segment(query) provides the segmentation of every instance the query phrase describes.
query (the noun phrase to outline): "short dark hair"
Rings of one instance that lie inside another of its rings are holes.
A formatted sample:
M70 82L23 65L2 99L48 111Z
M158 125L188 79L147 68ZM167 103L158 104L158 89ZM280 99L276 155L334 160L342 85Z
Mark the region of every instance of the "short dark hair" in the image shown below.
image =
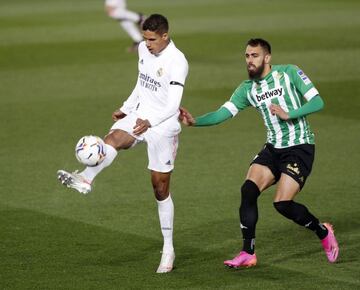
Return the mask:
M267 53L271 54L271 46L268 41L265 40L261 38L251 38L247 43L247 45L249 45L253 47L259 46L260 45Z
M142 25L142 30L146 31L147 30L155 32L159 34L167 33L169 29L169 26L167 18L165 16L158 14L153 14L146 18L146 19Z

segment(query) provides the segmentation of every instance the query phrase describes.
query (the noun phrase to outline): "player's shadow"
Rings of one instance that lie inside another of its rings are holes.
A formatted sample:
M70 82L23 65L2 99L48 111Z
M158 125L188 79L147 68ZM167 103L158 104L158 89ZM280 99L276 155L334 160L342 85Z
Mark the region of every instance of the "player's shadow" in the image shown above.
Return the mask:
M288 221L274 227L270 226L275 223L262 222L260 227L257 228L256 249L265 262L264 266L292 260L315 259L322 260L327 264L327 259L321 245L320 241L314 233L290 221ZM177 237L178 240L189 241L185 246L179 244L180 248L184 247L184 258L189 260L190 264L195 254L193 250L200 252L199 256L206 256L208 260L217 259L221 264L223 260L231 258L241 250L242 241L239 227L234 225L234 221L229 219L214 221L183 231L177 230L180 236ZM352 253L360 251L360 240L359 235L352 235L350 234L360 228L360 216L357 218L358 213L353 212L343 216L337 216L334 227L340 250L339 258L337 264L351 263L357 261L356 257ZM203 260L206 258L198 257ZM259 263L260 268L262 263Z

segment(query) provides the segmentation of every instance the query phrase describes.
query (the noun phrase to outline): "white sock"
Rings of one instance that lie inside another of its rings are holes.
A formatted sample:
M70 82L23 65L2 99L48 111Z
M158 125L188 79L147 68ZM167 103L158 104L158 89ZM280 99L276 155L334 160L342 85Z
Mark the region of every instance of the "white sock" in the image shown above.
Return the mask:
M157 200L159 217L160 222L161 230L164 240L163 248L163 252L169 253L174 251L173 244L173 230L174 210L174 206L170 193L168 197L168 198L162 201Z
M91 183L96 176L98 174L106 167L110 165L113 161L117 155L117 150L113 147L111 145L105 144L106 146L106 156L102 163L96 166L92 167L86 167L84 171L80 172L80 173L85 179Z
M122 27L126 32L132 39L135 42L141 42L143 39L141 34L135 23L127 20L123 20L125 21L120 21L120 24Z

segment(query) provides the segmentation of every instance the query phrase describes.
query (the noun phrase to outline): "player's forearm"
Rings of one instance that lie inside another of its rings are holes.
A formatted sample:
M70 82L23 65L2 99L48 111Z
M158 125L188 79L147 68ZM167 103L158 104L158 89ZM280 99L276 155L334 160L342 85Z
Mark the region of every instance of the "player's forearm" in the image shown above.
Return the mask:
M289 119L294 119L302 117L321 110L324 106L324 103L320 95L318 95L312 99L308 102L298 109L294 110L288 112Z
M231 118L232 116L231 112L226 108L222 107L216 111L208 113L204 115L195 118L195 122L194 126L200 127L201 126L210 126L219 124Z

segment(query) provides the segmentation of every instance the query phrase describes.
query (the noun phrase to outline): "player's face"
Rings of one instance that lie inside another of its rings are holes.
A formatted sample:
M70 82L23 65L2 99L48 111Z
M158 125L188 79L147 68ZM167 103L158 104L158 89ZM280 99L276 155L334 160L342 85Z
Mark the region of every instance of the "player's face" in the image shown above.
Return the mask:
M248 73L250 79L257 79L261 78L265 76L267 72L266 68L269 64L270 63L271 55L266 52L260 45L255 47L248 45L246 49L245 56L247 65L247 69Z
M150 53L151 53L155 55L159 53L168 45L169 41L169 37L167 33L159 34L155 32L147 30L143 32L143 37L146 43L146 46Z

